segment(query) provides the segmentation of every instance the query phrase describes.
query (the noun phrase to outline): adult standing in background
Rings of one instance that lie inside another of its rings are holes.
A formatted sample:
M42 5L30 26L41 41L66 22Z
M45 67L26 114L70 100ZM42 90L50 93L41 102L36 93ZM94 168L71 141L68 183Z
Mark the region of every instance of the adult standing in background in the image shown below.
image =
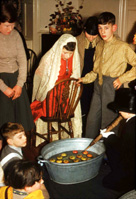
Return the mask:
M88 72L92 71L93 67L93 59L95 48L100 39L100 38L98 35L98 20L96 16L92 16L87 19L82 32L79 36L77 36L78 45L78 49L80 57L80 62L81 76L84 77ZM83 85L84 87L81 99L82 118L83 124L83 136L84 136L86 124L86 121L90 106L91 98L92 100L93 89L94 83L89 83L91 84L85 84Z
M11 1L1 1L0 4L0 127L7 122L14 122L21 123L26 131L30 131L34 126L34 124L31 111L28 97L25 89L24 84L26 80L27 72L27 63L26 56L22 40L18 32L14 29L15 23L17 20L17 10Z

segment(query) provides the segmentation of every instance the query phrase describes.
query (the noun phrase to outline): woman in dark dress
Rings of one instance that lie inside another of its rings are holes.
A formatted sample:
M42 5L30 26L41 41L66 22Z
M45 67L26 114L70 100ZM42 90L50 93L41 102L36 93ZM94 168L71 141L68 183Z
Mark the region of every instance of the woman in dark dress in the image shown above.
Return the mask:
M22 40L18 32L14 29L15 23L17 19L17 11L13 4L7 1L1 1L0 6L0 62L0 127L7 122L14 122L21 123L26 131L30 131L34 126L34 124L31 111L28 97L25 89L24 84L26 80L27 72L27 63L26 56Z

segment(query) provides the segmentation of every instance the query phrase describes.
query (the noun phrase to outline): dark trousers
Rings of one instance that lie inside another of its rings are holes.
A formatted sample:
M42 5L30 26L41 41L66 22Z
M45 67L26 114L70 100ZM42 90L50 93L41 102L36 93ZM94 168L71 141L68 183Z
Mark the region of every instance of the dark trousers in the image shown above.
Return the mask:
M98 83L98 77L95 81L94 86L94 91L91 103L90 108L88 115L86 128L86 132L85 137L92 138L93 138L97 137L100 133L100 129L103 129L110 125L111 122L114 121L118 114L107 108L108 103L114 101L115 94L115 90L113 87L113 81L117 78L114 78L103 76L103 84L101 87ZM117 127L115 127L114 130L115 134L117 131Z

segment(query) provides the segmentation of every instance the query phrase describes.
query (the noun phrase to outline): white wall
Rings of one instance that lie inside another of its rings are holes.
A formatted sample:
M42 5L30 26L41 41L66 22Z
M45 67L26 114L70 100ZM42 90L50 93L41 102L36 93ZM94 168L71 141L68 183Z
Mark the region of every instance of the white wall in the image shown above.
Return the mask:
M82 10L81 9L81 13L86 19L89 16L97 14L97 15L101 13L102 12L108 11L114 13L118 18L119 6L119 0L84 0L84 6ZM81 2L81 0L78 1Z
M136 0L128 0L127 3L126 15L126 19L125 23L126 23L124 39L126 41L129 43L131 43L132 39L134 35L135 32L136 34Z

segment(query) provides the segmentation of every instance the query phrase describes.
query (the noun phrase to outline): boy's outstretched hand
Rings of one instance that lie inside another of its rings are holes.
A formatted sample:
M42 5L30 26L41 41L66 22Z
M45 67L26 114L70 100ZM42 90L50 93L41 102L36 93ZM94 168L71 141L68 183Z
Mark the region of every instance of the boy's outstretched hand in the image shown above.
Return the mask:
M80 85L81 82L82 84L82 78L79 78L77 82L75 83L79 85Z
M116 89L119 89L120 88L122 84L119 79L118 77L113 83L113 87Z

